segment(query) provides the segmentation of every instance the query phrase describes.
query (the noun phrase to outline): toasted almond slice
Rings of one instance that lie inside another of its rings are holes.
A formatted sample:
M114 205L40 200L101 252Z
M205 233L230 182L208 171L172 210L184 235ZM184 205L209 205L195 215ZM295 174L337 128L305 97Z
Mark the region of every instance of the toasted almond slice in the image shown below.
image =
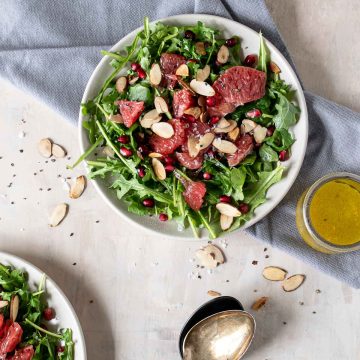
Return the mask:
M271 61L270 62L270 69L273 73L278 74L282 71L281 70L276 63L275 63Z
M180 65L177 69L175 74L178 76L182 76L185 77L189 76L189 69L187 65L185 64L181 64L183 65Z
M138 81L139 77L137 76L132 76L128 79L129 85L133 85L134 84Z
M204 42L198 42L196 43L195 44L195 52L199 55L206 55L205 45Z
M194 95L196 95L196 92L191 88L189 84L180 77L177 77L178 82L183 88L188 90Z
M159 64L155 63L153 64L152 64L149 75L150 81L151 84L155 86L159 85L161 81L162 77L161 69L160 68Z
M201 109L198 107L192 107L184 111L184 114L186 114L194 116L195 119L198 119L200 117L201 113Z
M258 144L262 143L266 136L267 130L266 128L259 125L255 127L254 132L254 138L257 144L258 142Z
M166 178L166 171L163 164L156 158L153 158L152 161L152 166L155 174L158 180L165 180Z
M224 45L222 45L219 50L217 54L217 60L220 64L224 64L228 62L229 56L229 48Z
M272 281L281 281L285 279L287 274L287 271L281 268L272 266L267 266L269 267L265 267L262 274L265 279Z
M214 134L209 132L200 137L198 142L196 146L199 150L206 148L211 145L211 144L213 141L215 136Z
M115 84L115 86L116 90L120 93L124 92L125 89L127 85L127 78L124 76L122 76L118 78Z
M223 129L224 128L228 127L230 124L230 122L224 118L221 118L218 122L216 127L219 128Z
M52 154L57 158L61 158L65 157L67 153L65 149L61 146L57 144L54 143L52 146Z
M199 69L196 74L196 80L199 81L204 81L209 77L210 73L211 70L209 65L206 65L203 69Z
M215 91L212 87L212 86L207 83L202 81L198 81L194 79L190 82L190 85L191 89L197 93L197 94L205 96L213 96L215 95Z
M150 152L148 156L151 158L162 158L163 156L162 154L154 152Z
M217 150L226 154L234 154L237 150L238 148L231 142L226 140L222 140L219 138L215 138L213 142L213 145Z
M123 122L123 118L121 114L116 114L114 115L110 115L109 120L115 123L123 124L124 120Z
M64 203L59 203L54 209L51 215L50 220L50 225L51 227L55 227L57 226L62 222L66 215L68 210L68 205Z
M78 176L72 186L71 186L69 194L70 198L75 199L79 198L82 194L85 189L86 185L86 180L85 176L81 175L82 176Z
M217 247L211 244L201 249L197 250L195 254L199 261L201 265L209 269L211 269L215 268L220 264L224 263L225 261L222 251Z
M228 133L233 130L237 127L237 122L233 120L228 120L230 121L225 120L229 125L225 127L215 127L214 132L217 133ZM219 124L221 121L220 119Z
M155 107L158 114L170 112L169 111L168 105L163 97L157 96L159 97L155 97L154 102Z
M224 256L220 248L212 244L209 244L203 248L204 251L216 260L218 264L222 264L226 261L225 260Z
M10 312L9 310L10 320L13 322L15 322L18 314L19 308L19 297L20 296L16 295L12 297L10 304Z
M4 307L8 306L9 302L4 300L0 300L0 309L4 308Z
M196 157L199 153L200 150L197 145L198 144L198 140L193 136L189 136L188 140L187 142L189 155L192 157Z
M203 111L200 116L199 119L200 121L204 123L206 122L208 117L208 113L205 111Z
M52 153L52 141L48 138L46 138L39 141L38 148L39 152L42 156L47 158L51 157Z
M206 105L206 97L202 96L199 96L198 99L198 105L202 108L204 108Z
M154 123L151 127L151 129L154 133L163 138L167 139L171 138L174 134L174 130L170 123L164 122L157 122L159 123Z
M151 128L153 124L158 123L162 118L161 113L160 115L156 109L153 109L146 113L140 121L140 125L144 128Z
M252 307L251 305L252 310L257 311L264 306L267 302L269 298L267 297L262 297L258 299L252 304Z
M217 209L220 213L221 214L231 217L237 217L241 216L241 212L235 207L229 204L225 203L218 203L216 206Z
M109 146L106 145L103 149L102 147L102 153L107 156L112 157L114 157L115 154L113 149Z
M221 293L218 292L213 290L208 290L207 294L210 296L215 297L221 296Z
M220 216L220 225L222 230L228 230L231 226L233 222L233 217L222 214Z
M234 129L229 132L228 133L227 135L230 140L232 141L236 141L238 138L240 134L240 129L239 127L235 127Z
M287 292L291 292L296 290L297 289L302 285L305 280L306 276L302 274L297 274L290 277L283 281L282 286L283 290Z
M257 124L252 120L248 119L244 119L242 122L242 124L244 127L244 133L247 133L252 131L256 128Z

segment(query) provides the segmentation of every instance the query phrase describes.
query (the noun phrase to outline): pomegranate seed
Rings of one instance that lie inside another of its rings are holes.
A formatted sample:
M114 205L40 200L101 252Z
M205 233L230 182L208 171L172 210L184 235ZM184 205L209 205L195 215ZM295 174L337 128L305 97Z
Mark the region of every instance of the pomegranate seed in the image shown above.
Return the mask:
M212 179L212 175L208 172L204 172L206 173L203 173L203 178L206 180L211 180Z
M256 109L253 109L247 112L246 115L249 118L257 118L261 116L262 114L262 112L258 109L254 108Z
M164 213L161 213L159 216L159 220L163 222L167 221L168 219L168 215Z
M164 159L164 160L167 165L173 165L175 161L174 158L170 157L171 156L166 156Z
M206 154L208 154L206 155L210 158L214 158L215 157L215 153L214 150L210 149L209 149Z
M195 40L196 36L194 32L190 30L186 30L184 34L184 36L186 39Z
M135 63L131 63L131 69L134 71L136 71L141 68L140 65L141 64Z
M65 351L65 347L60 345L61 346L57 346L56 349L56 353L63 353Z
M43 310L43 316L46 321L50 321L50 320L54 319L55 315L55 313L53 309L49 307Z
M146 207L150 207L148 208L154 207L155 204L153 199L149 198L145 199L142 202L142 204Z
M189 114L184 114L181 116L181 120L191 122L195 122L196 120L197 119L193 116Z
M275 127L271 125L271 127L270 125L267 129L266 135L267 137L271 137L273 134L275 130Z
M141 68L137 70L138 77L141 79L145 79L146 77L147 76L145 71Z
M212 116L210 119L210 124L214 125L215 124L219 122L220 118L221 117L216 116Z
M230 203L231 201L231 197L226 195L222 195L219 197L219 201L223 203Z
M206 104L208 107L212 107L216 105L217 103L217 98L214 96L209 96L211 97L207 97L206 100Z
M257 56L255 54L251 54L247 56L246 57L244 60L244 65L247 66L251 67L254 66L257 60Z
M149 154L149 149L146 147L148 146L142 145L138 147L138 150L141 154L145 156Z
M235 46L237 42L236 38L229 38L231 39L227 39L225 43L227 47L231 47Z
M174 171L175 167L173 165L169 164L165 166L165 170L166 172L170 172Z
M241 203L238 208L241 213L244 214L248 213L250 209L249 205L245 203Z
M142 178L144 177L146 173L144 167L140 166L137 170L138 175L141 179Z
M145 136L144 133L140 132L141 133L136 133L134 136L136 141L138 142L136 143L143 143L144 141Z
M288 158L288 152L285 150L283 150L279 152L279 160L282 161L286 161Z
M121 155L125 157L130 157L132 154L132 150L129 149L125 147L121 147L120 150Z
M117 140L118 140L118 142L122 144L126 144L129 143L129 137L126 135L123 135L119 136Z

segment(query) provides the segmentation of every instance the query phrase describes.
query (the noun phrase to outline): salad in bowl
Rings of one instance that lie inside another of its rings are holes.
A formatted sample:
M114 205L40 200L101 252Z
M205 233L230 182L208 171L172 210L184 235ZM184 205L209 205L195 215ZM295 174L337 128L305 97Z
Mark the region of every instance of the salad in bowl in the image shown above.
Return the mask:
M177 26L158 22L152 26L145 17L144 27L137 34L130 45L120 51L102 51L104 56L111 58L112 73L104 82L98 94L82 104L82 125L87 131L90 145L74 166L85 160L90 170L89 175L91 179L104 178L119 201L127 203L127 211L140 216L154 216L161 222L176 221L180 230L190 227L197 238L201 228L207 229L210 238L215 238L224 232L232 231L246 224L254 215L255 209L266 201L266 193L271 186L281 180L284 170L282 163L291 157L291 148L295 140L291 132L299 117L300 109L293 100L294 91L281 77L281 68L270 57L264 38L259 34L258 54L249 54L243 59L242 40L236 35L225 38L221 31L200 21L194 25Z

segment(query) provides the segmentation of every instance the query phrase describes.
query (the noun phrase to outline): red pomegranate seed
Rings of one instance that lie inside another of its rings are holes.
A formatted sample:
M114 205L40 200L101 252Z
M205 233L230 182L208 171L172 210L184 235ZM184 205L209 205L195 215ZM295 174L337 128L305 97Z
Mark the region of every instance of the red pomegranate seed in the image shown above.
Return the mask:
M119 136L117 140L118 140L118 142L122 144L126 144L129 143L129 137L126 135L123 135Z
M155 204L153 199L149 198L145 198L147 199L144 199L142 203L145 207L150 207L148 208L154 207Z
M267 137L271 137L273 134L275 130L275 127L271 125L271 127L270 125L267 129L266 135Z
M169 156L165 156L164 160L167 165L173 165L175 161L174 158L173 158Z
M253 54L251 54L247 56L246 57L244 60L244 65L247 66L251 67L254 66L257 60L257 55Z
M132 150L129 149L124 147L121 147L120 150L121 155L125 157L130 157L132 154Z
M249 205L245 203L241 203L238 208L241 213L244 214L248 213L250 209Z
M145 79L146 77L146 72L141 68L137 70L138 77L141 79Z
M246 115L249 118L257 118L261 116L262 114L261 110L254 108L256 109L253 109L247 112Z
M181 116L181 120L191 122L195 122L196 120L197 119L193 116L189 114L184 114Z
M163 222L167 221L168 219L168 215L164 213L161 213L159 216L159 220Z
M140 65L141 64L135 63L131 63L131 69L134 71L136 71L141 68Z
M285 150L283 150L279 152L279 160L282 161L286 161L288 158L288 152Z
M138 151L143 155L145 156L149 154L149 149L144 145L142 145L138 147Z
M210 125L211 124L213 125L219 122L220 118L221 117L216 116L212 116L210 119L209 123L210 121Z
M165 165L165 171L170 173L170 172L174 171L175 167L173 165L169 164L167 165Z
M231 197L226 195L222 195L219 197L219 201L223 203L230 203L231 201Z
M54 309L50 308L50 307L43 309L43 317L46 321L50 321L50 320L54 319L55 315Z
M231 47L235 46L237 42L236 38L229 38L231 39L227 39L225 43L227 47Z
M203 178L206 180L211 180L212 179L212 175L208 172L204 172L206 173L203 173Z
M206 154L208 154L206 155L210 158L214 158L215 157L215 153L214 150L210 149L209 149Z
M207 97L206 100L206 104L208 107L212 107L216 105L217 103L217 98L214 96L209 96L211 97Z
M184 34L184 36L186 39L195 40L196 36L194 32L190 30L186 30Z
M65 347L60 345L56 347L56 353L63 353L65 351Z
M141 179L142 178L144 177L146 173L144 167L140 166L137 170L138 175Z

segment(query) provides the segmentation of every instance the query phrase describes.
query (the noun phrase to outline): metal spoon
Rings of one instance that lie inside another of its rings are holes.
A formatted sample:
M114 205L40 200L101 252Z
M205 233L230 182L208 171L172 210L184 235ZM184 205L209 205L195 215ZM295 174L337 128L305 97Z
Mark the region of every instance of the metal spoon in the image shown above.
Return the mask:
M244 311L234 310L229 310L214 314L204 319L195 325L186 335L183 345L184 360L239 360L246 352L254 336L256 326L254 318L248 313Z

